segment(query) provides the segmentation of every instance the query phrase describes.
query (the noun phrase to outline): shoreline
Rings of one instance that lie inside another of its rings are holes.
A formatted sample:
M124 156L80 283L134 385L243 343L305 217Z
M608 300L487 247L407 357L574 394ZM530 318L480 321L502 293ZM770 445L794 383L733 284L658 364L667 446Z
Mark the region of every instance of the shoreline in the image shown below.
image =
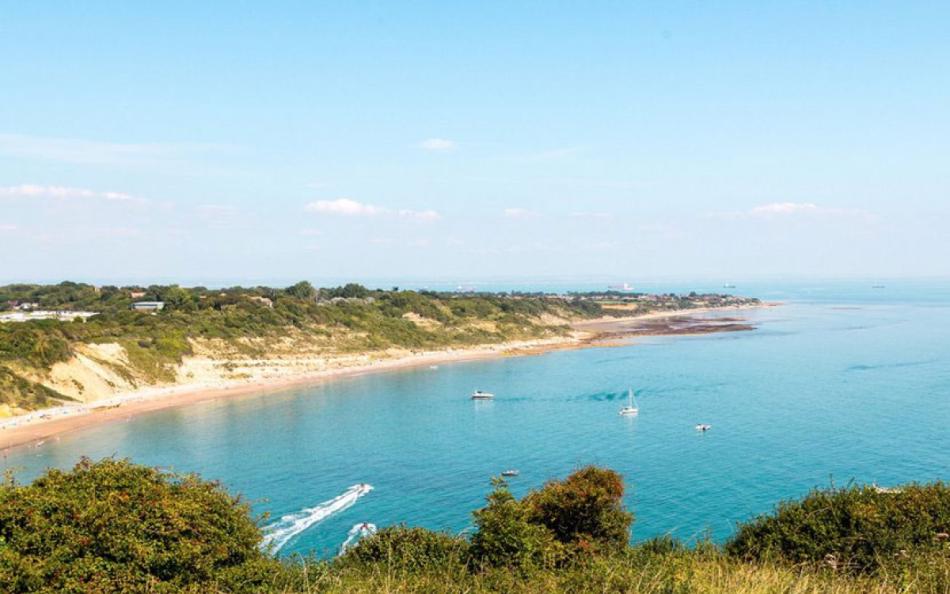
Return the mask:
M605 317L572 323L572 334L567 336L424 352L313 372L258 379L242 379L187 383L144 388L120 394L85 405L66 405L39 410L0 421L0 451L33 443L37 447L48 439L105 422L126 419L139 414L226 397L279 391L374 373L405 370L419 367L488 359L506 356L533 356L559 350L625 345L632 339L651 336L703 334L753 329L747 324L727 324L719 327L698 323L678 328L642 325L646 323L678 317L701 323L703 318L692 318L698 315L771 307L776 304L762 303L761 305L718 308L700 308L623 317Z

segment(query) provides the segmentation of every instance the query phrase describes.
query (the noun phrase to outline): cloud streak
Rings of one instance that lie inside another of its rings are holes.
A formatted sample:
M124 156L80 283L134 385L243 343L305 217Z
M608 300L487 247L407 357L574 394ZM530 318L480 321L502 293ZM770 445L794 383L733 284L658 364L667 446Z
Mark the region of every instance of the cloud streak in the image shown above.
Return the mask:
M341 198L334 200L319 200L305 204L305 210L321 214L348 217L372 217L382 215L391 215L405 219L423 222L432 222L441 219L441 214L432 209L420 210L405 209L393 210L346 198Z
M419 211L415 210L403 209L398 211L398 215L401 217L423 222L432 222L441 219L441 215L436 211L431 209Z
M102 200L116 202L128 202L143 203L147 200L123 192L109 191L102 192L83 188L29 184L18 185L0 188L0 197L10 198L31 199L81 200L83 199Z
M309 203L304 207L307 211L326 214L356 217L373 216L384 212L380 208L353 200L348 198L342 198L334 200L320 200Z
M759 218L771 218L805 216L840 217L857 217L870 218L871 214L865 210L857 209L849 209L830 207L824 207L811 202L777 202L756 206L746 213L748 217Z
M440 138L429 138L420 142L418 146L423 150L435 152L442 152L454 150L457 146L456 142L451 140Z
M753 216L782 216L809 213L817 213L822 210L816 204L808 202L801 203L789 202L781 202L757 206L751 209L749 214Z
M744 211L718 212L710 213L706 216L724 219L791 220L805 218L815 219L852 218L872 220L875 218L874 213L861 209L853 209L823 206L812 202L776 202L759 205Z

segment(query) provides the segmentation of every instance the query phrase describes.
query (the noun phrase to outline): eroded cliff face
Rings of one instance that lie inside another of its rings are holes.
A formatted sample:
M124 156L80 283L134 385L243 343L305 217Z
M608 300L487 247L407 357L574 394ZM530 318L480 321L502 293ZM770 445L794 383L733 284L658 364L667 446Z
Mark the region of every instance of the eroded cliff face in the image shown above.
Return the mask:
M143 389L181 385L216 386L240 381L253 382L309 375L362 366L420 354L423 349L395 348L366 349L362 335L354 332L321 335L288 328L286 335L278 338L245 338L234 340L210 339L190 339L191 353L178 361L155 358L144 354L141 346L133 344L107 343L73 345L73 356L66 361L57 363L46 371L20 366L11 369L15 380L10 387L2 386L8 393L4 403L0 401L0 416L11 416L58 404L87 404ZM456 345L424 351L471 349L494 350L539 348L547 344L572 339L563 330L566 320L552 317L543 321L552 327L549 335L543 338L497 343ZM39 391L47 396L45 400L23 398L27 390ZM420 326L430 326L438 322L423 318L411 319ZM485 331L495 330L486 325Z
M49 370L43 371L23 367L13 370L21 379L48 389L67 402L90 403L143 388L193 383L209 384L242 379L253 380L319 371L334 367L358 364L376 357L398 356L397 349L370 354L345 354L333 353L318 341L307 341L286 337L279 340L249 340L236 344L212 340L192 340L193 355L183 357L180 363L153 363L145 366L131 357L126 347L117 343L75 345L74 354L69 360L54 364ZM0 409L0 414L12 415L29 409L7 405L6 410Z

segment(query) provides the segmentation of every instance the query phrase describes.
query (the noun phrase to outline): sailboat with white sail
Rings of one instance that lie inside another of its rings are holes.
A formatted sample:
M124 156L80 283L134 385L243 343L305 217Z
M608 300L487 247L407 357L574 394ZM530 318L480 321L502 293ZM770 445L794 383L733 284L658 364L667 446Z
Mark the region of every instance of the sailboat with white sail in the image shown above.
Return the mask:
M639 410L635 399L634 394L632 389L628 389L628 405L624 407L619 411L619 415L624 416L634 416L638 415Z

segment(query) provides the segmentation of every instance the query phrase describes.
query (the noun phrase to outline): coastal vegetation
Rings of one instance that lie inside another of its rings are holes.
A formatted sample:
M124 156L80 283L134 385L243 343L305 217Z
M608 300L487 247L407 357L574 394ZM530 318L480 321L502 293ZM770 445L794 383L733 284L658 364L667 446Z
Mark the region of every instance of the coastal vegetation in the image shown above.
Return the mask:
M945 536L950 525L950 488L943 484L915 485L888 491L859 487L813 492L801 501L780 504L774 512L739 526L736 535L722 547L705 540L687 545L667 536L629 545L633 515L623 507L624 480L609 469L582 467L564 480L553 480L517 500L502 480L496 479L484 507L474 512L474 532L468 537L404 526L385 527L334 560L322 560L311 557L278 559L260 547L262 518L251 517L247 502L226 492L219 484L110 459L95 463L84 459L71 471L50 470L31 484L19 484L10 479L0 488L0 590L7 592L159 592L262 593L383 592L540 592L711 593L946 593L950 582L950 547Z
M18 284L0 287L0 309L29 315L55 310L58 319L26 319L0 323L0 406L6 405L7 414L27 411L89 396L82 378L50 382L52 367L81 357L104 372L104 382L129 388L174 382L184 358L199 351L212 357L226 353L261 359L281 353L333 356L384 352L390 349L413 351L461 347L567 336L572 322L606 315L619 316L663 310L684 310L711 305L748 304L756 300L717 295L653 296L639 294L597 293L557 295L528 294L462 293L400 290L371 290L358 284L318 289L305 280L285 288L255 287L208 288L171 285L140 287L95 286L70 282L53 285ZM161 308L133 309L142 302L162 303Z

